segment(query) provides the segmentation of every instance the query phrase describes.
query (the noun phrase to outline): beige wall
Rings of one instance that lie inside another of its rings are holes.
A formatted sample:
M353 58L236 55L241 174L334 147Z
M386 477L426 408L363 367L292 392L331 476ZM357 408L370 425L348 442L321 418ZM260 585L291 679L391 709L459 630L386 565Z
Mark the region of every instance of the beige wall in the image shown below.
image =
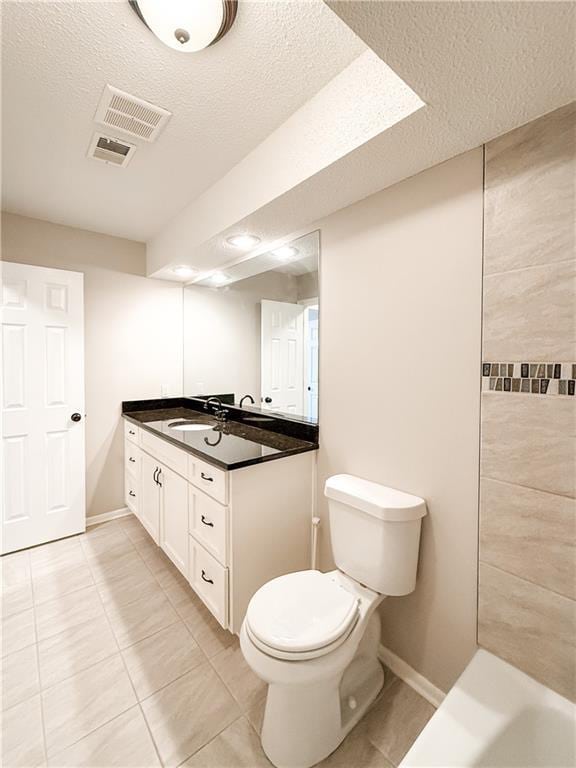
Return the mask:
M490 365L490 376L483 377L482 414L482 464L481 471L479 643L566 696L576 698L576 397L568 395L568 381L575 378L576 350L576 251L575 247L576 127L576 104L571 104L489 143L486 148L484 323L483 360ZM521 387L534 387L547 387L546 394L523 392ZM528 377L522 378L521 363L529 364ZM560 379L553 379L553 365L559 366ZM545 385L533 379L544 374Z
M318 270L304 274L296 277L297 285L297 297L298 301L316 298L318 298L319 286L318 288L319 280Z
M30 218L2 213L2 260L80 271L85 275L85 360L86 406L87 514L96 515L123 507L123 440L120 419L121 400L160 397L162 385L172 394L181 394L182 354L182 287L178 284L145 278L145 249L143 244L58 225Z
M428 501L429 515L424 521L417 591L405 598L387 598L383 606L383 643L441 689L447 690L472 656L476 646L479 409L482 242L482 149L478 149L446 162L338 212L318 224L322 234L321 294L319 508L322 517L321 546L323 567L331 566L327 508L321 492L327 476L344 471L422 496Z
M211 288L203 286L188 286L184 291L184 388L187 395L214 393L233 393L238 401L244 394L251 394L258 404L260 399L261 373L261 299L291 302L297 302L297 279L290 275L272 270L240 281L224 288Z

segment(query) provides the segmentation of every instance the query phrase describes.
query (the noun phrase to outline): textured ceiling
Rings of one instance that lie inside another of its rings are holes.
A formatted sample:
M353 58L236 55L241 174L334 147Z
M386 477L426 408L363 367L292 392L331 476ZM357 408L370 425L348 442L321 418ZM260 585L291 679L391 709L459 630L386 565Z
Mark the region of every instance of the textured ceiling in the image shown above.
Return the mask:
M2 27L3 209L95 231L141 240L149 239L191 200L217 180L366 49L357 37L320 0L241 2L236 23L229 34L216 45L200 53L183 55L160 44L136 17L125 0L114 2L2 2ZM109 167L84 157L94 129L92 119L103 88L106 82L174 112L168 126L156 144L141 145L127 169Z
M576 4L572 2L416 2L327 0L330 6L398 76L419 95L426 105L308 178L275 196L243 218L237 218L237 207L230 205L219 210L220 232L189 250L188 263L221 268L230 257L224 244L226 237L240 230L258 234L264 246L294 232L317 226L321 218L392 184L468 150L571 101L576 99ZM167 266L178 251L178 238L160 252L154 247L158 242L170 243L170 234L181 233L176 219L148 246L149 273L166 276L169 270L159 270L161 259ZM226 197L222 179L187 209L189 236L193 241L200 203L218 189L220 201ZM257 174L263 142L242 162L246 187L252 177L261 186L268 181ZM279 155L277 163L281 163L285 153ZM376 100L386 96L377 92Z

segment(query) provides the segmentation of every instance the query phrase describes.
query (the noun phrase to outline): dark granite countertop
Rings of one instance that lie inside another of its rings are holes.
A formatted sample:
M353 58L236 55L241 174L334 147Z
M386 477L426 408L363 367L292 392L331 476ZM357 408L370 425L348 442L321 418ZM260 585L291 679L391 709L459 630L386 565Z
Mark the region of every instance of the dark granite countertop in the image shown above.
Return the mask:
M216 466L227 470L231 470L317 449L317 444L306 440L253 426L234 420L218 423L210 415L185 407L172 407L155 409L123 411L123 417L152 433ZM211 430L193 431L180 431L173 428L172 423L186 421L213 426Z

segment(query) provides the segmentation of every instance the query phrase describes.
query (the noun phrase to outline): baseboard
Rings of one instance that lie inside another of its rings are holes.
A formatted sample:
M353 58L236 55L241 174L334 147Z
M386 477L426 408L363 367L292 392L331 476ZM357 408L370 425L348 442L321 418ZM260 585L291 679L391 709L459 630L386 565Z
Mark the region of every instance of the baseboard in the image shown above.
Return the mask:
M394 674L405 682L424 698L437 708L441 704L444 699L446 694L389 649L380 644L378 655L381 662L388 667Z
M88 527L106 522L132 514L128 507L122 507L122 508L98 515L90 516L86 517L86 526Z

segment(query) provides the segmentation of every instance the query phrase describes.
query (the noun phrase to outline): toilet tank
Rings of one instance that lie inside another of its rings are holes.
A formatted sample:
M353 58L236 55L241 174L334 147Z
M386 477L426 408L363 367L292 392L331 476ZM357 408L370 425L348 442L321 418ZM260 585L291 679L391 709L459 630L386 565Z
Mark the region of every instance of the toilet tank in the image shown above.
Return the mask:
M422 498L350 475L341 474L331 477L326 481L325 494L329 501L331 541L335 563L339 569L355 580L381 594L392 596L399 596L411 593L415 587L422 517L426 514L426 503Z

